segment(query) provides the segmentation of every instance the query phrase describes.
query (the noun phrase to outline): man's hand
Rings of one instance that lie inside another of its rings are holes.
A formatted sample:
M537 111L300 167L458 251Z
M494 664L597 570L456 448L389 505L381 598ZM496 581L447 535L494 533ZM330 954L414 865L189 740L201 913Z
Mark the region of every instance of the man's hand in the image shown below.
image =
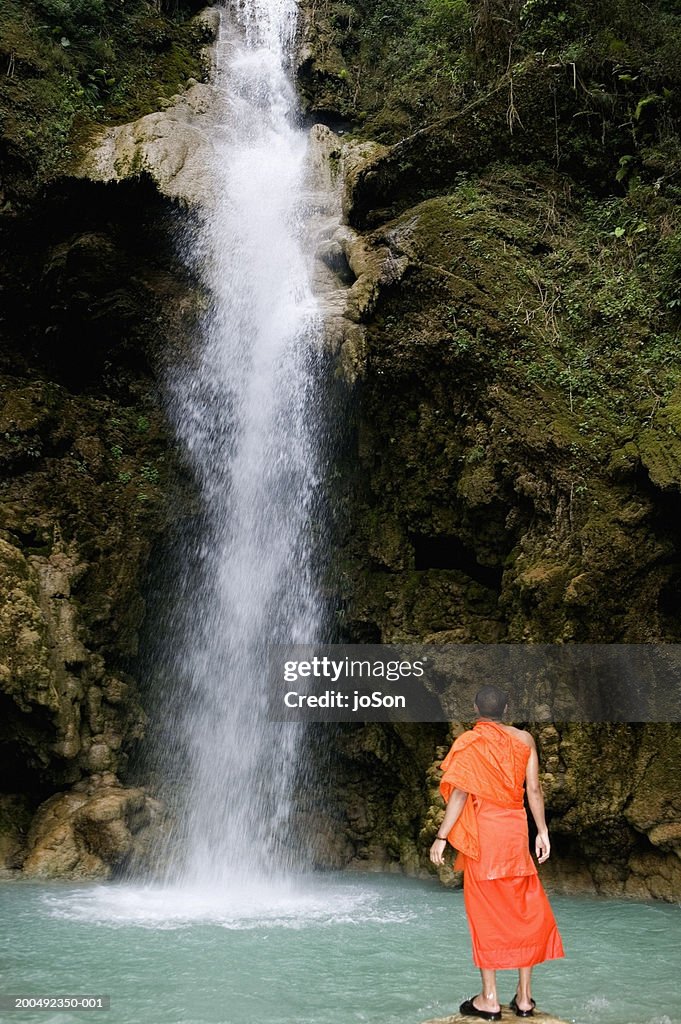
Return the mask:
M440 839L436 838L433 842L430 849L430 861L437 866L441 866L445 863L444 858L444 854L446 847L446 839Z
M550 843L548 831L542 831L537 834L535 842L535 850L538 862L540 864L544 863L550 856Z

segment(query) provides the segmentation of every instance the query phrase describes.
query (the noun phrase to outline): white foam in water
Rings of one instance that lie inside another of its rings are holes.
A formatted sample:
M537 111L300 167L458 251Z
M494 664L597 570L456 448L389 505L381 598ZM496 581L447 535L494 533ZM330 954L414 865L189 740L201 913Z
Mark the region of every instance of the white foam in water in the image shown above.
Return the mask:
M589 1012L597 1013L606 1009L610 1006L610 1000L604 996L594 996L587 1001L584 1008Z
M270 887L267 891L259 885L229 889L124 885L96 885L63 893L45 894L43 898L51 916L77 922L114 926L134 926L158 929L167 929L207 924L238 930L266 927L302 928L312 925L406 922L414 916L413 910L387 908L377 893L363 888L342 886L321 888L312 884L300 889L292 883Z

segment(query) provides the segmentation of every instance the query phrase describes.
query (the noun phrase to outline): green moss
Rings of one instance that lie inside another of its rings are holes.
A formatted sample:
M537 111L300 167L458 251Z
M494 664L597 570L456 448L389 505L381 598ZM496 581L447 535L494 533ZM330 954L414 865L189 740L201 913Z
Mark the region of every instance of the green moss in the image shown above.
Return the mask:
M675 317L665 298L665 268L658 257L676 223L676 208L654 189L640 185L621 198L598 204L572 187L564 176L497 165L484 175L462 177L449 193L417 204L369 236L378 245L397 246L410 262L399 288L383 290L368 326L368 354L361 407L363 477L346 564L349 624L374 622L384 640L447 634L451 640L645 640L669 636L670 619L652 613L677 569L660 561L671 552L673 525L655 508L655 488L677 493L681 485L679 387ZM385 571L367 572L367 552ZM616 572L619 588L613 593L607 582Z
M7 171L6 200L16 201L31 195L39 185L63 170L96 124L127 121L157 108L159 97L172 95L183 88L188 78L202 76L200 49L204 40L202 30L190 18L195 4L158 5L148 0L132 0L124 5L92 4L74 0L4 0L0 8L0 61L4 70L0 80L0 149Z

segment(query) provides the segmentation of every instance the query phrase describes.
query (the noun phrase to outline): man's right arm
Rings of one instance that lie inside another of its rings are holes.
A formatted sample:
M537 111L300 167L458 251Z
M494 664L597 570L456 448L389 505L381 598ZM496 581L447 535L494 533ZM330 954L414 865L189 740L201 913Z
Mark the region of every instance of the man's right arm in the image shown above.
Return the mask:
M444 838L440 835L436 837L431 846L430 853L430 860L437 865L444 865L444 852L446 845L446 838L461 814L468 797L468 793L455 787L451 793L447 804L444 817L438 829L438 834L445 833Z
M544 799L539 776L539 764L536 746L533 738L528 734L530 741L530 755L526 770L526 789L528 802L537 830L537 836L535 842L535 850L539 864L546 862L550 854L550 843L547 825L546 826Z

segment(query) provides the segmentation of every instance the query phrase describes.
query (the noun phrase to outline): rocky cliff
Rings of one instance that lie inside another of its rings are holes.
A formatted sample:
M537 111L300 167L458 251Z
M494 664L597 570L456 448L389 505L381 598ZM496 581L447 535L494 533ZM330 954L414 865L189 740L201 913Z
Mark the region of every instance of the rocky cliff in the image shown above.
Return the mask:
M604 5L586 30L579 4L433 3L368 5L358 2L307 5L298 75L310 112L343 129L335 157L345 172L345 214L356 234L344 251L356 274L374 258L373 283L362 279L361 294L371 296L357 314L350 288L349 316L363 331L353 370L356 380L354 438L349 445L347 521L337 566L343 592L343 634L356 642L678 643L680 637L681 385L677 360L679 299L678 124L668 106L678 86L667 43L681 28L661 4L642 32L634 5ZM607 891L677 898L681 881L681 736L677 726L563 726L538 731L555 851L554 879ZM337 745L350 845L343 855L356 864L397 863L420 870L441 812L430 731L374 726L343 732Z
M681 234L678 218L678 18L659 2L644 18L635 3L605 3L593 14L581 3L443 0L304 3L297 78L308 115L343 133L316 131L333 172L343 177L345 224L319 254L348 291L330 334L352 395L337 503L339 548L334 573L340 635L359 642L680 642L681 379L677 360ZM5 5L0 96L5 254L0 265L5 308L1 357L2 661L0 668L0 856L6 868L38 875L105 875L141 851L160 810L128 768L144 734L149 698L136 656L150 564L191 509L191 493L168 433L157 382L191 335L200 295L173 242L192 226L188 189L203 189L192 132L210 105L202 79L214 18L194 19L193 5L135 1L107 12L97 4L33 2ZM678 726L547 726L537 733L556 851L555 883L673 899L681 892ZM426 852L440 816L436 766L453 734L440 726L374 724L311 737L335 781L326 811L314 808L320 863L426 871Z
M136 2L108 14L97 5L41 3L2 8L2 43L8 63L1 87L3 182L1 286L3 294L3 334L0 356L1 563L0 662L0 869L34 875L103 876L141 850L159 813L158 803L129 782L129 761L145 732L146 714L135 666L145 608L143 592L151 551L159 551L188 506L187 489L167 428L158 381L192 331L198 292L177 252L175 238L190 227L190 214L166 197L140 167L125 181L107 184L74 176L84 141L115 129L116 122L159 105L159 97L192 85L191 75L207 72L205 48L216 28L210 19L194 18L190 6Z
M26 820L46 798L70 785L82 795L100 786L110 820L114 803L131 795L112 791L125 776L129 754L143 735L146 720L133 669L144 607L141 589L151 551L177 520L177 491L182 488L156 383L163 364L159 341L180 343L195 301L184 271L174 257L168 234L174 214L150 182L142 180L124 187L63 182L7 226L14 259L2 267L6 312L1 371L2 544L2 655L0 748L3 782L3 821L10 830L3 840L7 866L17 866L47 826L43 817L66 805L47 800L27 837ZM60 844L53 841L42 860L29 858L30 871L63 873ZM83 839L83 870L103 869ZM135 809L136 832L155 809L143 803ZM128 851L120 837L109 863ZM78 796L78 817L90 815ZM20 817L7 809L21 805Z

